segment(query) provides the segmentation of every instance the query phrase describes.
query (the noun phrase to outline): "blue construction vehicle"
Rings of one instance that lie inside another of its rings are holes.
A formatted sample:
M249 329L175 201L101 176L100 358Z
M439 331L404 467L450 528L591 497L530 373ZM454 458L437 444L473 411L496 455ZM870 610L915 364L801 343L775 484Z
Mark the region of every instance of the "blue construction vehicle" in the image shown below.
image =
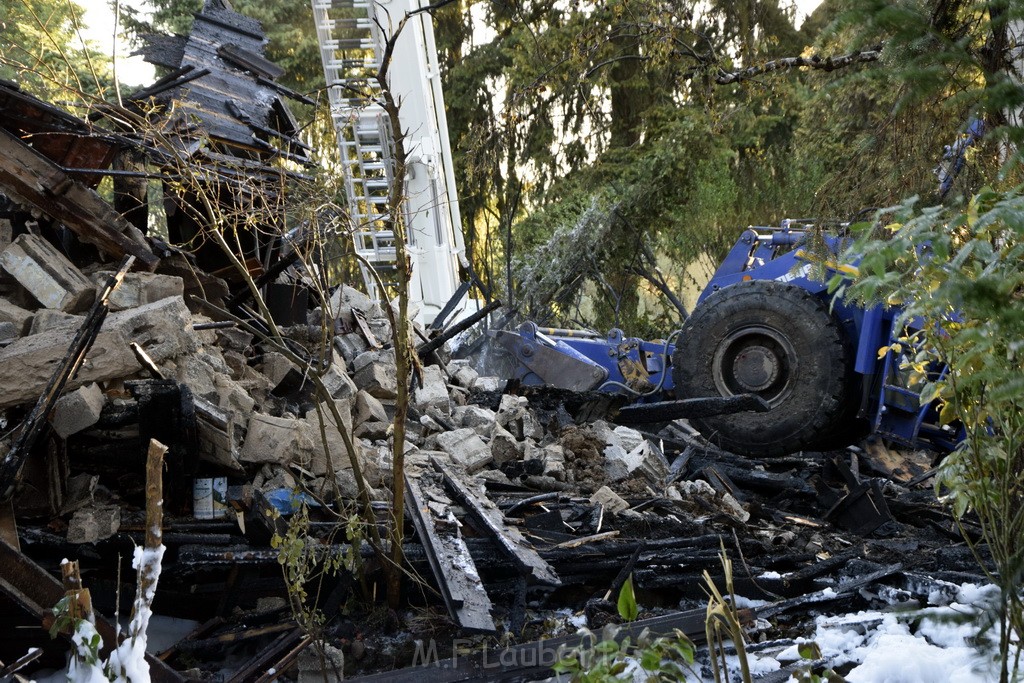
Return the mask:
M830 296L826 282L837 272L855 272L855 264L840 264L845 237L818 233L807 221L787 220L778 227L752 227L743 232L706 287L681 329L666 341L647 341L626 337L617 329L605 336L561 330L544 330L526 322L517 333L499 333L498 340L517 360L515 377L522 385L628 394L635 405L656 403L652 414L662 417L671 413L671 398L681 401L677 416L685 416L708 439L727 450L744 455L769 456L799 451L842 447L871 432L905 446L950 451L962 437L957 427L939 424L937 406L920 402L920 388L909 384L908 360L913 348L893 341L906 336L904 329L894 329L900 310L880 305L864 309ZM928 379L934 380L947 370L937 366L929 368Z

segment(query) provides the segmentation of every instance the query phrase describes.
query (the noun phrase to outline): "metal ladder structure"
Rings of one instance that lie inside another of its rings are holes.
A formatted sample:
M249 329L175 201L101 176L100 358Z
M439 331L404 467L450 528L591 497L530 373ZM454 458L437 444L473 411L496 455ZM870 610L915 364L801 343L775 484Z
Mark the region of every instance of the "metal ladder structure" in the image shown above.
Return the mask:
M420 0L311 0L325 75L333 125L336 133L355 250L379 274L386 285L392 283L396 250L393 233L386 228L389 192L394 181L393 134L389 120L379 103L381 92L374 78L384 46L406 14L421 7ZM396 44L387 84L399 103L408 160L406 177L405 216L413 270L410 285L410 308L418 307L417 320L429 324L459 288L459 265L465 254L446 119L431 18L426 11L409 17ZM360 263L368 292L376 298L380 293L368 267Z

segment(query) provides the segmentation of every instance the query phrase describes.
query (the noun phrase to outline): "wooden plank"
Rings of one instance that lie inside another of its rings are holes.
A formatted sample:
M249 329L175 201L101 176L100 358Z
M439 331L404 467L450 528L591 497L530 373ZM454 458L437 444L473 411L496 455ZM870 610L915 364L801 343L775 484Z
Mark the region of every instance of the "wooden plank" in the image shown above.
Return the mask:
M297 625L294 629L280 635L269 645L261 650L246 664L229 678L227 683L244 683L260 677L281 658L287 656L295 648L302 649L312 642L312 636L303 636Z
M498 544L521 570L539 582L555 586L561 585L561 581L551 566L543 559L519 530L506 524L503 515L496 505L485 496L474 492L469 484L449 466L435 456L430 459L434 466L442 475L448 488L478 523L488 531Z
M159 262L137 229L124 219L94 191L65 173L59 165L37 152L20 139L5 130L0 129L0 186L6 194L19 203L34 207L72 230L82 241L94 245L106 253L119 258L132 254L147 270L153 270Z
M20 542L17 531L17 526L12 499L4 503L0 503L0 540L6 541L11 546L20 551Z
M458 529L458 523L451 509L451 502L440 487L429 478L432 473L425 473L419 478L410 477L406 472L406 506L420 541L423 546L449 613L463 630L481 633L493 633L497 630L490 613L492 603L481 581L476 566Z

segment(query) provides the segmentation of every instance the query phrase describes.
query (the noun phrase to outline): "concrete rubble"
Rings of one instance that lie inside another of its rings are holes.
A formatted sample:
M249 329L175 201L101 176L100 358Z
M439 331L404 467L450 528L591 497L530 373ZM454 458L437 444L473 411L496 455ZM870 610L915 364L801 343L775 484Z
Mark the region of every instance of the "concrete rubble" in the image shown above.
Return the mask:
M338 514L359 518L358 468L377 514L385 514L391 498L395 405L399 379L387 310L347 284L334 288L325 307L310 307L305 322L290 319L277 340L189 304L182 277L131 272L109 298L110 310L82 364L47 412L49 430L20 473L12 502L26 541L57 553L122 546L139 538L138 511L144 504L141 445L154 437L169 446L164 476L169 552L165 578L176 590L211 590L195 573L230 571L235 611L247 600L268 610L270 592L246 593L246 576L273 573L281 586L277 550L302 502L318 543L340 548ZM717 572L720 538L733 538L752 572L799 571L809 558L845 552L847 538L833 539L826 525L833 523L845 534L896 524L884 501L917 495L893 483L863 498L873 512L858 511L826 457L757 463L722 453L680 424L654 425L651 432L598 419L576 420L543 389L511 391L505 380L443 348L412 373L404 452L420 507L406 507L416 526L408 531L410 563L442 590L486 591L491 615L465 608L467 593L448 602L449 618L487 630L497 628L492 617L520 608L500 597L524 581L532 600L555 608L559 584L601 592L632 561L634 584L646 591L666 591L685 605L700 607L702 572ZM96 297L114 264L63 265L65 296L47 306L14 276L0 283L0 406L6 425L15 425L35 404L88 317L81 303ZM325 660L339 671L374 669L372 649L344 637L329 642ZM322 661L305 650L290 664L296 678L323 677ZM598 626L615 615L599 600L586 603L587 622ZM228 614L226 608L188 603L190 615ZM792 588L759 578L766 591L790 596ZM352 582L337 580L332 590L349 596ZM214 498L200 516L199 488ZM444 562L428 563L430 553L443 553ZM210 647L200 636L186 647ZM462 577L471 577L478 587L466 589ZM334 606L335 623L349 623Z

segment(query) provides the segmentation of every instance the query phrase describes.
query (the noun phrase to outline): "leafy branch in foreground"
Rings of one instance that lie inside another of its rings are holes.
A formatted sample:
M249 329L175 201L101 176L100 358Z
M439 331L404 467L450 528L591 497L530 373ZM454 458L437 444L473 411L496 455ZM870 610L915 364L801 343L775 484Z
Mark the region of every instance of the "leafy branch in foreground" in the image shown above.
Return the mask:
M645 674L644 680L655 682L676 682L685 681L694 661L694 644L682 631L676 629L672 635L653 638L645 627L634 642L627 636L621 637L622 627L610 623L600 631L601 641L595 632L585 628L580 631L584 638L584 644L561 653L561 659L552 667L557 674L568 674L572 683L604 683L614 681L634 681L637 674ZM619 616L626 622L636 621L639 611L630 575L623 584L616 603Z
M889 211L897 217L885 227L866 230L848 252L846 260L860 258L859 274L851 285L836 277L831 286L868 306L897 301L904 307L893 331L898 334L910 320L925 334L916 337L914 353L907 358L905 371L911 374L928 365L945 364L949 370L943 375L920 376L922 400L937 398L941 403L940 417L945 423L962 423L965 439L941 465L937 488L946 496L958 521L974 514L983 531L980 540L963 534L989 579L1000 589L1000 601L987 626L999 628L1001 682L1018 679L1019 653L1014 644L1024 638L1024 604L1019 589L1024 570L1024 195L1020 187L1002 193L986 188L960 208L930 207L919 209L913 199Z

